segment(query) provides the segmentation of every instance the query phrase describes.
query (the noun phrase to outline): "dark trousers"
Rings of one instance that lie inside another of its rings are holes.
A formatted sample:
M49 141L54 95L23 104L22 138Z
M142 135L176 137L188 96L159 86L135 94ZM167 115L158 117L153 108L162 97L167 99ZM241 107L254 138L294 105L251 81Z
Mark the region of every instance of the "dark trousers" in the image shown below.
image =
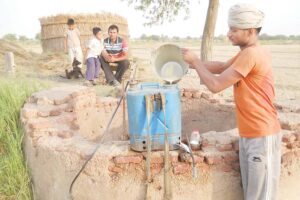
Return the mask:
M100 63L101 61L101 66L104 72L107 83L111 83L112 81L117 80L119 82L123 81L122 80L122 78L125 72L129 67L129 63L130 64L128 60L124 60L116 62L114 62L118 64L117 70L115 76L113 73L111 67L110 67L108 62L106 62L104 58L101 55Z

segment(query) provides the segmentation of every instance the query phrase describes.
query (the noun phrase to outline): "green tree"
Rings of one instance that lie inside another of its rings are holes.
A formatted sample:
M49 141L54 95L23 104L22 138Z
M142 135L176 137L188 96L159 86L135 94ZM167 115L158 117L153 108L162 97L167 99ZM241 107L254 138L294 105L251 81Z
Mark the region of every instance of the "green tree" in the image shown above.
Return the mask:
M41 40L41 33L37 33L35 36L36 41L37 40Z
M11 41L16 41L17 39L17 35L15 34L10 33L5 35L1 38L3 39Z
M171 22L175 20L179 13L185 13L185 18L189 17L190 9L189 7L191 0L126 0L129 4L133 4L136 9L142 11L144 16L148 21L145 23L146 25L161 24L166 21ZM219 0L209 0L209 4L207 12L206 20L204 29L203 34L201 46L201 60L210 60L212 56L212 47L217 16L218 12Z
M130 4L133 4L135 9L143 12L143 16L147 19L146 25L162 24L166 21L170 22L174 21L176 17L181 12L185 13L185 17L188 17L190 12L189 6L190 4L190 0L124 0L122 1L126 1Z
M21 35L19 37L20 42L21 41L26 41L30 40L27 36Z

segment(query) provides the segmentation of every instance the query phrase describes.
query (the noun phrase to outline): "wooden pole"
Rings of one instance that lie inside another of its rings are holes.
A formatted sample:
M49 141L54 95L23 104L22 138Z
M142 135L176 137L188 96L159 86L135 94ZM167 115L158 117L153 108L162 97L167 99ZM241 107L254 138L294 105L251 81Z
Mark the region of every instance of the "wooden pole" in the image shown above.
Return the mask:
M123 138L121 139L126 140L128 139L128 136L126 124L126 99L125 88L124 79L122 82L122 94L123 98L122 107L123 113L122 111L123 119Z
M14 75L15 73L15 67L14 56L13 52L6 52L5 55L5 72L9 75Z

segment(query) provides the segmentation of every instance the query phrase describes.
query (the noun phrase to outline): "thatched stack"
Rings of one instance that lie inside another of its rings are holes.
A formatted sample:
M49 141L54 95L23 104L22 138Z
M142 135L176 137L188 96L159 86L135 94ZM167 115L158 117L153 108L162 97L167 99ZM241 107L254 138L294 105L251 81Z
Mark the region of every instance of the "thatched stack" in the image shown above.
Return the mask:
M82 47L85 48L88 41L92 36L92 28L96 26L100 27L103 31L105 39L108 36L107 32L108 28L111 24L116 24L119 28L119 35L124 38L128 40L129 36L128 28L128 24L126 19L118 15L102 12L104 13L90 14L59 14L59 15L40 18L41 30L41 35L42 47L44 52L49 51L60 52L64 50L64 35L67 29L66 23L69 17L75 20L76 25L79 30L81 34Z

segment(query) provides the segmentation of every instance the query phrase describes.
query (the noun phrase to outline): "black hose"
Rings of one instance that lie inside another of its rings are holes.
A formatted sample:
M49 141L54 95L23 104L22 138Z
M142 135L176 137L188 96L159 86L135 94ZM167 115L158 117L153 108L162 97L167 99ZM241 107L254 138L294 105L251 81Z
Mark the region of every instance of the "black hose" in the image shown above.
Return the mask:
M98 149L99 149L100 145L102 142L109 129L114 118L116 114L118 109L119 109L121 103L124 98L124 94L123 94L120 99L114 112L111 117L105 130L102 136L99 141L90 157L87 159L81 168L72 181L70 187L69 186L69 191L70 199L73 199L72 194L72 192L73 186L77 179L81 174L83 170L84 170L86 166L89 162L94 156ZM130 80L128 80L125 87L124 92L124 93L126 92L130 82Z

